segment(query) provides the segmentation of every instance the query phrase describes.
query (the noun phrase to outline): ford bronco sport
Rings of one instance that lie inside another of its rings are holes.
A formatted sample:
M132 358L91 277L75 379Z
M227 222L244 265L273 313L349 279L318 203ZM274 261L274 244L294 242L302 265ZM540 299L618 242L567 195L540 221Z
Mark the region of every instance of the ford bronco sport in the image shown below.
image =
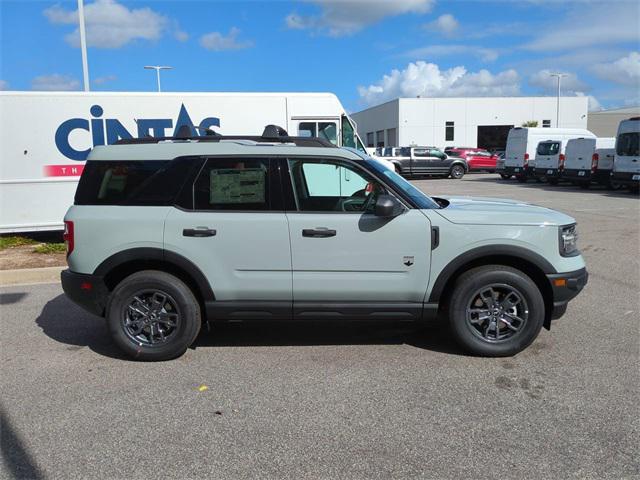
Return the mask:
M541 330L565 312L568 301L578 294L588 280L585 264L577 249L576 220L554 210L510 200L428 197L396 173L362 153L315 138L290 137L280 127L268 126L261 137L187 136L123 140L114 145L96 147L89 156L65 222L69 269L61 273L65 294L88 311L105 318L114 341L128 355L139 360L163 360L178 357L194 342L203 324L239 320L300 320L337 319L425 321L445 317L457 342L471 354L490 356L514 355L530 345Z

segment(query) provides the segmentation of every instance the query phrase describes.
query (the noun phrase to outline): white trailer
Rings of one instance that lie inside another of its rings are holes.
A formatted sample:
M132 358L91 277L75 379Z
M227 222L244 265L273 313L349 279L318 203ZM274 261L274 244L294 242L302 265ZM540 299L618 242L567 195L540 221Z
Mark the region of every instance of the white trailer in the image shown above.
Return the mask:
M64 213L72 203L77 183L87 155L93 146L113 143L122 138L150 136L173 136L181 126L189 126L193 136L204 135L206 127L224 135L261 135L266 124L275 124L284 128L292 135L324 137L336 144L365 150L356 133L356 127L335 95L328 93L170 93L18 92L0 91L0 233L52 230L61 230Z

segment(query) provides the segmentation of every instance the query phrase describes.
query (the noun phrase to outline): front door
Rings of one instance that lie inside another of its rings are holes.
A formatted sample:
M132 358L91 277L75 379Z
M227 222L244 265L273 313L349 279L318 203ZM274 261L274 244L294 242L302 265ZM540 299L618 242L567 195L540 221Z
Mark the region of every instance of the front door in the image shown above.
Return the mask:
M355 163L339 160L300 158L287 160L284 176L290 181L295 204L293 210L287 210L292 254L294 312L304 317L304 313L322 310L328 315L353 314L360 309L380 309L380 313L403 310L403 305L420 311L429 277L430 261L430 221L420 210L410 209L392 219L374 216L374 205L378 194L389 193L384 185Z
M271 170L272 160L257 158L209 158L185 196L187 204L181 209L173 208L166 219L164 236L165 248L186 258L199 267L209 281L215 296L215 305L223 309L214 315L243 317L259 316L289 317L292 297L291 262L288 223L283 209L278 173Z

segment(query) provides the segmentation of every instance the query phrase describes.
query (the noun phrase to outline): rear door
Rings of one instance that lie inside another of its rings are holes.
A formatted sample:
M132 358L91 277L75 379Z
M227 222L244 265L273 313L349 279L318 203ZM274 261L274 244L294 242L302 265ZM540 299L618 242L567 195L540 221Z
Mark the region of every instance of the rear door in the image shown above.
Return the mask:
M561 146L561 140L545 140L547 141L542 141L538 144L536 152L536 168L543 169L557 169ZM546 173L553 173L550 171Z
M234 157L230 158L208 158L194 179L180 195L181 208L172 208L166 219L164 233L165 248L185 257L199 267L208 279L214 293L219 311L215 313L221 318L243 310L245 316L257 315L289 318L292 295L291 264L288 224L283 208L280 184L275 159Z
M419 310L427 286L430 264L430 222L420 210L409 209L395 218L382 218L374 216L372 207L378 194L386 192L386 188L370 174L355 163L337 159L294 158L287 161L289 183L284 187L292 192L292 207L287 212L290 231L293 277L294 314L305 316L305 312L333 310L335 315L364 308L371 304L384 310L383 305L409 304L411 308Z
M411 173L414 174L423 175L428 173L432 170L435 165L436 160L432 157L428 148L419 148L417 147L412 149L411 164Z

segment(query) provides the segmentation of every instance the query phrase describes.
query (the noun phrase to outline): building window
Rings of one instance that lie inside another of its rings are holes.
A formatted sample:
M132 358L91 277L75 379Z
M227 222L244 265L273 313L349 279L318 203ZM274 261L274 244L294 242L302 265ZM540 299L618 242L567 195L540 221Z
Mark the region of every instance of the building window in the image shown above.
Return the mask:
M385 146L384 135L384 130L381 130L376 132L376 146L379 147L383 147Z
M454 122L452 121L449 121L445 122L445 141L454 141Z
M550 128L551 126L551 120L543 120L542 123L542 127L545 128Z
M387 146L391 147L395 147L399 145L397 145L396 134L396 128L390 128L392 129L387 129Z
M366 135L367 143L367 147L374 147L374 133L372 132L368 132Z

